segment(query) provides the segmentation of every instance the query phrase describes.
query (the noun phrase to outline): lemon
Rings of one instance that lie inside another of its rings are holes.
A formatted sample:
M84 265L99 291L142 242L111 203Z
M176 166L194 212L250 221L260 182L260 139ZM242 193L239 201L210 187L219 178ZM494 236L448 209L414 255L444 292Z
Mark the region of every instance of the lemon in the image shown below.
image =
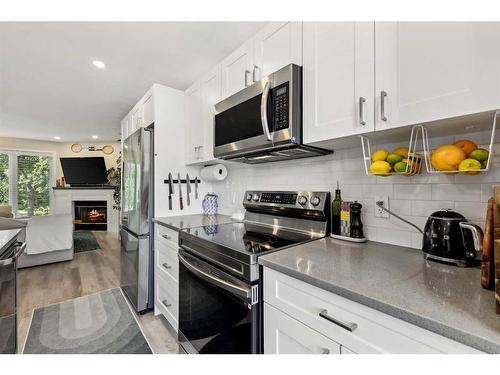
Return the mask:
M459 169L463 174L467 174L472 175L480 173L480 171L477 171L482 167L481 163L477 160L470 158L462 161L459 165Z
M390 172L391 170L391 165L387 162L382 160L378 160L373 162L370 167L370 172L375 175L384 175Z
M372 155L372 162L381 161L385 161L389 153L388 151L384 149L379 149L381 150L376 150Z

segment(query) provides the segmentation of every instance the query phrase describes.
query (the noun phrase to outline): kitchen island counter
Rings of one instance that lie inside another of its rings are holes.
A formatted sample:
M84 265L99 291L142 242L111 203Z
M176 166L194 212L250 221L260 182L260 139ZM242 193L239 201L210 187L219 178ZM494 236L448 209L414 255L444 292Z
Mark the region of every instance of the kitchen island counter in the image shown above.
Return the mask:
M259 257L259 264L364 305L428 330L488 353L500 353L500 316L495 313L494 292L481 288L479 268L462 268L424 260L420 250L374 242L352 243L333 239L329 237Z

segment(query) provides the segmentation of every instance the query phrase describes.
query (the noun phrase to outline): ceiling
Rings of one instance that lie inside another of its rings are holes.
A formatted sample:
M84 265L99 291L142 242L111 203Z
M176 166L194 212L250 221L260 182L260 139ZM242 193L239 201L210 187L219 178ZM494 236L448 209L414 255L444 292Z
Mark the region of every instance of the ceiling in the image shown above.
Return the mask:
M109 141L119 139L121 120L154 82L182 90L186 88L203 73L248 39L266 23L260 22L162 22L154 23L132 22L89 22L85 23L49 22L40 23L28 22L10 23L0 22L0 136L48 140L54 140L54 136L61 136L61 142L76 141L92 141L92 135L97 135L99 139ZM92 60L102 60L107 67L101 70L92 65Z

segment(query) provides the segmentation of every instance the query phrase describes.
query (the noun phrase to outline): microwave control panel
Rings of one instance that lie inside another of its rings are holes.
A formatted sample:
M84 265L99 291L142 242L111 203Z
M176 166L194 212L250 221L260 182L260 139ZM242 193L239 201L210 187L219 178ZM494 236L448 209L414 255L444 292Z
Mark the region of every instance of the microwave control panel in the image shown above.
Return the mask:
M272 90L272 95L274 106L273 111L274 109L273 123L274 121L274 131L279 130L285 129L289 127L289 86L288 82L287 82L279 86L278 86Z

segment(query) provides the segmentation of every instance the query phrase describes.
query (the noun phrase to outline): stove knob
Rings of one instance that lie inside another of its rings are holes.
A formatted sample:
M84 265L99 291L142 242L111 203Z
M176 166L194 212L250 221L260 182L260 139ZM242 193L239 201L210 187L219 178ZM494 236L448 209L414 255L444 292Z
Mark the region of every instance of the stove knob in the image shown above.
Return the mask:
M318 206L321 200L320 199L318 196L313 196L312 198L311 196L310 203L314 206Z
M259 195L257 194L253 194L253 201L257 202L258 200L259 202Z
M303 206L307 203L307 197L305 196L299 196L298 199L298 203Z
M253 200L252 199L252 194L250 193L249 192L246 196L246 200L249 201Z

